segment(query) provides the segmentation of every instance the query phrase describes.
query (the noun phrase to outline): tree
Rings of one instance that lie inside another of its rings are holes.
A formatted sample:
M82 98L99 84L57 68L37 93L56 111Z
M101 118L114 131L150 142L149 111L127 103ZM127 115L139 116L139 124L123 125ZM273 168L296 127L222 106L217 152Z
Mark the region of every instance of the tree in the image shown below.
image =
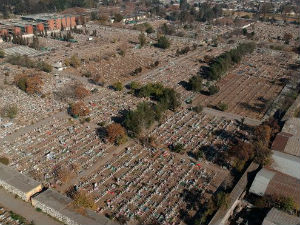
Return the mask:
M87 208L95 210L97 207L94 200L87 192L82 190L82 191L77 192L74 196L74 202L73 202L75 206Z
M199 104L200 105L198 105L194 107L193 106L193 111L195 111L197 113L201 113L203 110L203 106Z
M141 88L141 84L137 83L139 82L132 81L130 84L130 89L133 90L137 90Z
M189 80L189 85L190 89L196 92L200 92L202 89L202 78L199 76L196 75L192 77Z
M7 117L11 119L15 118L18 112L18 109L16 105L7 105L3 107L1 111L1 116L3 117Z
M140 46L142 46L143 47L146 43L146 37L144 33L141 33L139 36L139 40Z
M219 92L219 87L215 85L211 85L211 87L210 85L208 89L209 95L213 95Z
M227 104L223 102L219 102L216 107L218 110L222 111L226 111L228 109L228 105Z
M173 144L169 146L170 150L177 153L180 153L184 151L184 145L180 143L176 143L178 144Z
M108 125L106 129L108 141L117 145L119 145L125 143L127 139L127 137L125 129L118 123L113 123L109 125Z
M262 142L260 141L255 143L255 156L254 161L259 164L263 166L269 165L271 162L271 150Z
M118 91L122 91L123 90L123 86L121 82L117 82L112 85L112 86L114 90Z
M145 32L146 30L146 33L150 34L155 32L152 26L149 24L149 26L147 26Z
M272 130L270 126L265 124L263 124L257 127L256 128L254 132L256 139L256 141L260 142L266 146L268 146L269 143L271 138Z
M157 42L156 46L163 49L166 49L170 47L170 43L168 39L166 39L168 38L164 36L160 36Z
M5 53L1 48L0 50L0 58L4 58L5 57Z
M286 44L289 44L290 41L293 37L293 35L289 33L285 33L283 37L283 41L284 40Z
M86 88L81 85L77 85L76 87L75 85L75 94L76 98L80 99L84 99L86 97L90 95L90 91L86 89Z
M65 65L67 66L71 66L75 68L79 67L81 63L80 60L77 55L73 55L70 59L66 59L65 61Z
M123 16L120 14L118 13L114 15L114 19L116 19L113 21L120 22L123 20Z
M70 105L69 111L71 115L71 116L76 117L87 116L90 112L90 111L87 106L86 107L84 103L80 101L81 102L74 103Z
M43 82L39 75L35 75L29 76L24 74L20 74L15 77L15 85L23 91L29 94L37 94L41 93L41 89L43 84Z

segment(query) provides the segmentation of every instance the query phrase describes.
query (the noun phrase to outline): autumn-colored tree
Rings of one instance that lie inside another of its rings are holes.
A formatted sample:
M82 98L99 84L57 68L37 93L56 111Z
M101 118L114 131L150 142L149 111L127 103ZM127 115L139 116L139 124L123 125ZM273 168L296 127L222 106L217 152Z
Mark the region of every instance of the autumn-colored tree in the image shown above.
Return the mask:
M265 166L271 163L271 150L261 141L259 141L255 143L255 156L254 161L259 164Z
M251 158L253 157L254 150L252 145L249 143L244 142L240 140L238 140L238 143L232 146L228 151L228 156L236 158L240 160L247 161Z
M81 102L77 102L70 105L70 114L74 117L83 116L87 116L90 112L90 111L86 105L83 102L79 101Z
M77 85L75 88L75 94L76 98L80 99L84 99L86 97L90 95L90 91L85 88L85 87L81 85Z
M29 94L41 93L41 89L43 84L43 82L39 75L33 75L29 76L25 74L20 74L16 76L14 80L16 85L22 90Z
M119 145L125 142L126 142L127 137L125 129L118 123L113 123L109 125L108 125L106 129L107 133L107 137L109 141L109 142L113 143L117 145Z
M263 124L261 125L256 128L254 133L256 137L256 140L263 143L263 144L267 146L269 144L272 132L272 130L270 126L265 124Z
M73 202L75 206L87 208L94 209L94 211L97 207L94 200L91 195L89 195L86 191L82 190L80 191L78 191L74 196L74 202Z
M43 84L43 82L39 75L36 75L28 77L27 82L26 81L27 86L26 91L28 94L41 93L41 88Z

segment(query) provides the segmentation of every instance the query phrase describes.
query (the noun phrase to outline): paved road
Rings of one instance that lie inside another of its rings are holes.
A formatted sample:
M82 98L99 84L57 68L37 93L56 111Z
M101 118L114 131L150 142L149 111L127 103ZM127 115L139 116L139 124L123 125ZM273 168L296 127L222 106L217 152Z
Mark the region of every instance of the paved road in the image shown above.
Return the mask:
M1 188L0 189L0 205L9 210L26 218L29 222L33 221L35 225L61 225L63 224L45 214L41 212L36 211L36 209L29 203L22 200L18 198L15 198L13 194L10 193Z

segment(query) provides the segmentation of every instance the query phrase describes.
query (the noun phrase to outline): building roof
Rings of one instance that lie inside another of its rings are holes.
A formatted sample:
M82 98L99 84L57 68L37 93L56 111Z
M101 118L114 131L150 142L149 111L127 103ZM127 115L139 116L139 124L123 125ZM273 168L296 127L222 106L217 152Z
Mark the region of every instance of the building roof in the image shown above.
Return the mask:
M262 168L257 174L250 188L250 192L260 196L268 195L283 196L292 198L299 206L300 204L300 180L296 178L287 175L276 171L264 168Z
M272 159L273 161L270 167L270 168L282 173L286 174L295 178L300 179L300 158L295 156L290 155L282 152L276 151L272 151Z
M281 211L274 208L272 208L267 215L264 220L262 224L263 225L300 225L300 218L295 216L293 216Z
M274 176L275 174L275 172L267 170L268 169L262 168L257 174L251 186L249 191L252 193L256 194L260 196L262 196L264 195L267 188L270 182Z
M279 133L276 137L272 145L272 150L274 150L287 153L296 156L300 157L300 147L299 149L300 143L300 118L289 118L285 123L284 127L282 128L282 132Z
M2 164L0 162L0 180L3 181L19 190L24 193L25 193L29 192L41 185L42 184L29 177L22 174L10 167Z
M291 133L289 134L300 136L300 118L293 118L295 117L288 119L285 123L282 129L282 132Z
M47 190L41 193L35 197L33 197L33 199L59 212L70 219L71 220L76 222L76 224L87 225L100 225L98 224L105 225L110 225L117 224L110 220L104 216L96 213L88 209L86 209L86 214L85 216L80 214L73 209L70 204L72 201L71 199L51 189L47 189Z

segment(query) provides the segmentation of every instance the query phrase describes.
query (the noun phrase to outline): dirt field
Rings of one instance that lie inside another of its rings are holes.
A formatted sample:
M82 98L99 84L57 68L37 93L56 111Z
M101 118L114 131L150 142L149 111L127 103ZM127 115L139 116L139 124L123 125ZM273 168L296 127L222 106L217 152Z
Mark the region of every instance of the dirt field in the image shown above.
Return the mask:
M250 56L246 56L241 63L215 84L220 88L220 92L212 96L202 95L196 97L196 101L203 105L213 107L222 102L228 105L228 111L243 116L255 119L261 119L285 85L283 80L287 80L290 79L293 73L289 66L291 63L291 57L286 56L288 53L266 49L258 49Z

